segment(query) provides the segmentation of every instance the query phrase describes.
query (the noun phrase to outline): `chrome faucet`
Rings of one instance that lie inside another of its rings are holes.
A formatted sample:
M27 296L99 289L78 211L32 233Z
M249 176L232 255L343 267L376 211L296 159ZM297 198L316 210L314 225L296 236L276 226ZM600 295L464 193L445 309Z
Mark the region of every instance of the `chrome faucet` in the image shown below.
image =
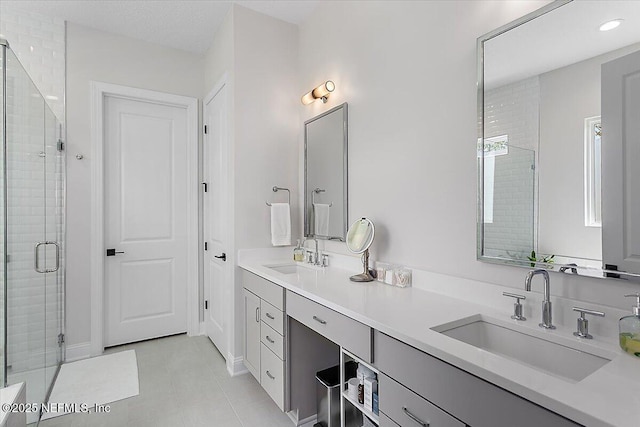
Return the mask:
M318 245L318 241L315 235L313 239L306 239L306 241L312 240L315 244L315 251L314 256L312 260L309 260L309 264L310 263L314 265L320 265L320 259Z
M539 326L546 329L555 329L555 327L552 323L552 305L550 299L550 281L548 271L541 269L534 270L531 270L527 275L525 281L525 291L531 291L531 284L532 278L536 275L542 275L544 279L544 300L542 304L542 322Z

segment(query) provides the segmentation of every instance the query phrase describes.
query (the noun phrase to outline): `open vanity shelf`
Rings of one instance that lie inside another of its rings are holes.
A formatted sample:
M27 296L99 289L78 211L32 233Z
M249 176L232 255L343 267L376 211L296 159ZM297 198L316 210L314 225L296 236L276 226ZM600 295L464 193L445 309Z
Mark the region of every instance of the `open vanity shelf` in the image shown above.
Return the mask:
M377 379L379 376L379 371L342 347L340 349L340 380L341 386L340 395L341 427L358 427L372 425L380 426L379 416L366 408L364 404L359 403L357 398L350 397L348 391L348 380L354 377L355 366L353 370L345 368L347 365L353 363L362 364L375 373ZM367 425L364 423L364 416L370 421Z

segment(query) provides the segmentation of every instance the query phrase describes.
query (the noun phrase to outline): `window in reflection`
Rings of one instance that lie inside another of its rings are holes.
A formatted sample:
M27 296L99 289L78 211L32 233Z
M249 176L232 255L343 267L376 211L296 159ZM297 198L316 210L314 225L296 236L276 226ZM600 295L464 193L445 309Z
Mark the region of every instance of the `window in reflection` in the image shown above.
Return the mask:
M601 130L601 116L596 116L585 119L585 226L590 227L601 227Z

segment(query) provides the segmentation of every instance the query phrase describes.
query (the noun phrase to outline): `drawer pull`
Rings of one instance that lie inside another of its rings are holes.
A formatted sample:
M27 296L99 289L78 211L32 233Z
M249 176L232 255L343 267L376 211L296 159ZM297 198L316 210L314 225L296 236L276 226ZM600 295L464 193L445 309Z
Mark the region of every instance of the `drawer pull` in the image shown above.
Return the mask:
M325 325L328 323L325 320L321 319L316 316L313 316L313 319L323 325Z
M266 374L270 379L275 380L275 378L267 369Z
M274 343L276 342L267 335L266 338L266 340L272 344L276 344Z
M424 427L428 427L431 425L427 422L425 422L420 419L409 411L406 407L402 407L403 410L406 415L414 421L420 425Z
M260 320L259 307L257 307L256 310L256 322L258 322L259 324Z
M269 313L267 311L266 316L266 317L272 320L275 320L275 317Z

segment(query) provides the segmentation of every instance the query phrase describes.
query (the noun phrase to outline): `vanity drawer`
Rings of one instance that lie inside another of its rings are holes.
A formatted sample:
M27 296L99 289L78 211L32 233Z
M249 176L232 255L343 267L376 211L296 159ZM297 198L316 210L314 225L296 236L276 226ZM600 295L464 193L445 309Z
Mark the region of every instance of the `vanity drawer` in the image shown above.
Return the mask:
M356 355L365 361L372 362L371 335L371 328L363 324L315 302L287 290L287 315L293 318L331 341L340 345Z
M410 426L419 425L419 420L431 427L465 427L465 424L433 405L426 400L398 383L384 374L380 374L378 378L379 384L379 393L380 411L387 415L401 426Z
M278 332L279 334L284 335L284 316L283 312L267 302L262 299L260 312L261 314L261 320L268 325Z
M265 300L283 312L284 309L284 289L280 286L261 277L247 271L243 270L242 275L243 287L249 290L264 300Z
M261 342L281 359L284 360L284 341L283 336L276 331L268 325L262 321L261 326Z
M281 410L284 410L284 362L263 344L261 346L261 369L260 382L263 388L276 403Z
M374 348L376 366L380 371L465 423L474 427L512 426L516 422L518 427L575 427L579 425L516 395L399 341L377 331L374 334ZM383 390L380 385L380 406L384 405L382 396Z

